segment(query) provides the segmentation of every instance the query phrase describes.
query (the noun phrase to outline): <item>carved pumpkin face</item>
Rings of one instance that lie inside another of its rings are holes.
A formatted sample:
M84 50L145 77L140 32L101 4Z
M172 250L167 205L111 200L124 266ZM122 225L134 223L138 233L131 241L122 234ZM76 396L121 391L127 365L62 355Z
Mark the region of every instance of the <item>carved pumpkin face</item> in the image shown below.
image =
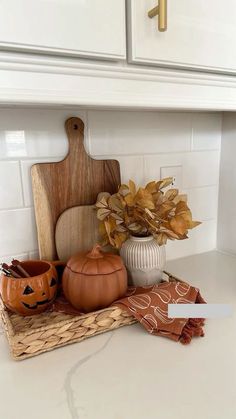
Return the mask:
M42 261L29 261L27 262L22 262L22 267L32 276L28 278L17 278L7 277L4 275L1 276L0 289L3 301L10 310L23 315L29 315L38 314L46 310L53 301L56 296L58 281L57 272L54 266L50 263Z

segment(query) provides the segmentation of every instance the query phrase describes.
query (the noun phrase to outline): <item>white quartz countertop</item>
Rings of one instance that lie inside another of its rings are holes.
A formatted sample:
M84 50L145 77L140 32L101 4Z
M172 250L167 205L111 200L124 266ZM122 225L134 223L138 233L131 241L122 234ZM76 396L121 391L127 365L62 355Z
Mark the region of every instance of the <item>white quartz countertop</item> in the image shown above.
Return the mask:
M7 341L0 328L0 419L160 419L236 419L236 413L236 258L216 252L211 252L169 262L167 268L179 277L200 288L203 296L209 303L228 303L233 305L234 313L232 317L221 319L209 319L205 325L205 338L195 338L190 345L185 346L167 339L150 335L138 324L126 327L88 339L79 344L75 344L23 361L13 361L9 354Z

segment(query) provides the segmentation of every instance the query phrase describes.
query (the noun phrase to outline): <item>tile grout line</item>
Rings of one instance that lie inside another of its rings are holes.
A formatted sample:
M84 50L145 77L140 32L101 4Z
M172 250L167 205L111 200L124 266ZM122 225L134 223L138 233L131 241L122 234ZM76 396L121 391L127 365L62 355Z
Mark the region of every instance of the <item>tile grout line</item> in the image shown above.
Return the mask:
M194 136L193 121L193 116L192 114L191 121L191 152L197 151L195 150L194 149Z
M0 255L0 260L3 259L9 259L13 257L15 258L17 256L24 256L22 257L26 256L26 259L23 260L29 259L29 253L32 251L24 251L19 253L18 252L14 254L2 255Z
M218 187L218 183L214 183L216 184L210 184L198 186L187 187L183 187L182 189L187 191L192 190L202 189L209 188Z
M16 162L23 161L21 162L33 161L35 160L44 162L45 159L47 163L51 158L54 162L55 159L59 161L65 158L65 155L56 156L54 155L48 156L45 155L41 156L31 156L27 157L21 156L3 157L1 157L0 162Z
M89 112L87 109L85 112L85 125L84 140L84 144L86 139L87 141L87 147L88 149L86 150L89 156L92 157L93 157L91 151L91 133L89 125Z
M25 202L25 194L24 189L23 174L23 170L21 162L21 160L19 160L18 164L19 162L20 174L20 179L21 185L22 197L23 207L24 209L26 205Z
M30 209L30 210L34 208L33 205L31 206L25 206L19 207L15 207L9 208L11 207L5 208L0 208L0 212L4 212L5 211L9 212L12 211L25 210Z
M221 182L221 167L222 159L221 161L222 153L222 149L223 131L223 115L221 115L220 136L220 146L219 150L220 154L219 159L218 180L217 189L217 208L216 215L217 219L216 221L217 225L216 234L216 248L218 248L219 236L219 214L220 200Z
M100 155L96 154L92 155L93 158L98 159L104 158L105 159L112 159L121 157L150 157L168 155L177 155L188 154L207 153L220 152L220 149L203 149L199 150L195 150L173 151L168 152L168 151L149 153L145 154L141 152L139 153L129 153L123 154L119 153L115 154L102 154Z
M145 162L144 155L142 155L142 168L143 176L142 174L143 180L144 182L145 177L146 179L145 168Z
M123 153L111 154L96 154L90 156L98 159L104 158L105 159L111 159L119 157L150 157L160 155L167 155L195 153L216 152L216 151L220 152L220 148L211 148L209 149L195 149L187 150L163 151L151 153L151 151L148 153L139 152L141 153L129 153L121 154ZM61 155L57 156L53 155L49 156L42 155L44 156L32 156L26 157L22 156L2 157L0 160L0 162L15 162L19 161L24 162L35 160L44 162L45 159L47 163L50 158L53 161L60 161L65 158L65 155ZM85 129L85 134L88 139L88 144L91 148L91 137L89 128ZM87 135L86 133L87 130Z

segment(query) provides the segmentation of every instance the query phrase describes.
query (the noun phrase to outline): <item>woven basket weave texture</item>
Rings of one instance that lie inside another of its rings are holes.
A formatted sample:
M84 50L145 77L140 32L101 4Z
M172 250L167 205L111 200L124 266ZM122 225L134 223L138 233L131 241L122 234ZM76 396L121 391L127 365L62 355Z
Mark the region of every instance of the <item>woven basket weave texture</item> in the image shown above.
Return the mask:
M114 306L97 311L82 315L71 315L55 311L42 313L38 315L24 317L10 312L5 308L0 298L0 315L10 348L12 356L15 360L25 359L72 343L79 342L87 338L124 326L136 323L136 319L131 315L125 311ZM167 272L169 282L170 281L180 280Z

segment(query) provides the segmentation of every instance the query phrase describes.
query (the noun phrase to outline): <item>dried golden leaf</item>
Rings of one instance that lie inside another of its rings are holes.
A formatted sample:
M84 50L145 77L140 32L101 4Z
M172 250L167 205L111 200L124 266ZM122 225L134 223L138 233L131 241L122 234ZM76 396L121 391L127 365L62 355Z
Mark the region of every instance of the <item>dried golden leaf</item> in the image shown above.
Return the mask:
M108 204L110 208L111 209L119 213L120 212L122 212L124 207L123 204L123 202L119 199L117 195L115 194L116 195L112 195L108 200Z
M166 200L167 199L170 200L170 201L175 199L178 194L179 190L178 192L178 189L170 189L167 191L166 192L164 196Z
M145 188L149 193L153 194L157 192L156 181L151 181L153 182L149 182L145 187Z
M183 211L178 213L178 215L182 215L181 216L186 222L187 223L192 221L192 215L190 210L186 210L185 212Z
M181 194L177 195L173 201L175 204L176 204L181 201L182 201L186 203L187 203L187 194Z
M97 202L103 200L101 199L105 198L106 202L107 200L111 195L110 193L106 192L100 192L97 196Z
M110 216L112 217L117 221L123 222L124 221L122 217L121 218L118 214L114 213L111 213Z
M141 231L142 227L140 224L136 223L133 223L127 226L129 230L130 230L133 232L139 233L137 232Z
M158 207L158 211L157 209L156 212L157 217L161 218L165 218L168 214L175 206L175 204L171 201L166 201Z
M128 194L130 193L128 185L124 184L122 184L119 188L118 193L124 197Z
M147 208L145 208L145 212L149 215L151 219L155 219L155 217L153 213Z
M135 183L131 180L129 180L129 186L130 192L134 197L136 194L136 187Z
M153 199L155 204L155 206L157 206L161 205L164 201L164 195L162 191L159 191L154 194L152 194Z
M140 187L137 192L136 196L136 200L141 199L153 200L152 199L152 195L149 191L145 189Z
M191 221L189 222L188 223L188 229L192 229L196 227L201 224L203 224L201 222L197 221Z
M124 199L127 205L130 206L134 206L135 204L134 198L132 194L130 193L124 197Z
M125 233L118 233L114 235L115 248L120 249L122 245L127 239L127 234Z
M148 218L146 221L148 225L149 229L151 233L155 233L159 231L159 223L152 220L148 220Z
M126 203L124 198L121 194L117 193L116 195L120 202L123 207L123 211L126 206Z
M181 215L183 214L181 213L184 213L188 211L190 211L188 205L187 207L187 203L183 201L179 201L176 206L176 214Z
M113 217L109 216L108 223L109 221L111 232L117 231L116 230L117 226L117 219L116 221Z
M102 221L109 216L109 215L111 211L108 209L104 209L100 208L99 210L98 208L97 214L97 218Z
M155 238L159 246L165 245L167 242L168 236L164 233L160 233L156 235Z
M106 231L107 236L110 244L115 247L115 242L111 235L111 226L109 222L108 221L104 221L104 223Z
M96 202L95 206L98 208L107 208L108 205L107 201L105 197L104 198L103 196L101 200Z
M160 227L159 230L161 233L165 233L169 238L174 239L178 239L179 237L179 235L174 232L173 231L163 227Z
M170 221L170 225L172 230L176 233L181 235L185 234L185 233L187 229L186 223L182 216L176 215L178 216L173 217Z
M122 225L118 225L116 229L117 232L127 232L127 228Z
M167 177L169 178L165 178L157 182L156 187L157 185L157 189L162 189L172 184L173 182L173 177Z
M155 207L153 199L152 194L145 189L140 187L136 195L135 200L137 204L138 205L143 208L154 209Z
M109 221L104 221L104 225L106 230L106 232L108 235L109 236L111 232L111 229Z
M143 199L139 199L137 202L137 204L141 207L145 209L146 208L150 209L154 209L155 207L154 203L150 200Z

